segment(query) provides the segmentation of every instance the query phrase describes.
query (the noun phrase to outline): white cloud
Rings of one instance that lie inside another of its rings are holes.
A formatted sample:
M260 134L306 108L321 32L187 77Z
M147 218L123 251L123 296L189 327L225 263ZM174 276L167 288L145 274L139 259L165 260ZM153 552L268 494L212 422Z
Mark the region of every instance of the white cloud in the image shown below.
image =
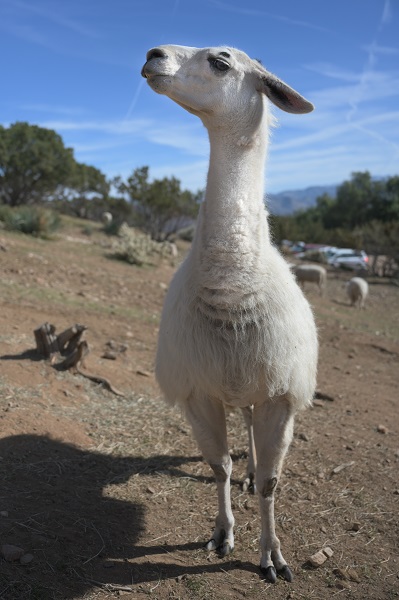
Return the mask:
M29 15L34 14L59 25L78 34L93 38L98 38L102 37L97 32L66 16L62 11L69 4L60 4L57 8L57 12L54 12L35 3L27 3L20 0L2 0L7 4L11 5L13 7L21 10Z
M215 7L225 11L232 12L257 18L261 17L265 17L269 19L272 19L287 23L287 24L301 27L319 31L328 32L328 29L308 21L304 21L298 20L281 15L261 10L246 8L248 7L235 6L216 0L209 0Z
M27 111L37 112L42 113L50 113L68 116L76 116L84 114L87 110L80 107L57 106L45 104L25 104L20 106L20 110Z
M139 132L145 130L150 125L150 121L145 119L137 119L135 120L105 121L47 121L40 123L41 126L47 128L59 131L94 131L102 133L126 135Z
M336 79L343 81L352 82L358 82L361 78L361 74L349 71L338 66L328 63L320 62L316 62L318 63L305 64L304 67L306 69L324 76L329 78Z
M393 47L381 46L377 44L373 44L373 45L364 46L361 48L367 52L367 53L374 52L375 54L386 55L386 56L399 54L399 48L395 47Z

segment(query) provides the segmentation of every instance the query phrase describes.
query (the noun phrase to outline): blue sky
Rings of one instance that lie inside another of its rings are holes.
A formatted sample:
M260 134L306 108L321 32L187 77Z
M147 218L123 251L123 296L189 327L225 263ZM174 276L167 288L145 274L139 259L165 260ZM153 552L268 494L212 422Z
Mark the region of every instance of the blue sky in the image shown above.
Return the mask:
M148 165L152 177L177 176L184 187L194 191L205 186L209 142L201 122L166 98L153 93L139 74L150 47L168 43L201 47L225 44L242 49L314 103L317 110L306 116L289 115L275 109L280 125L274 130L267 166L267 190L273 192L341 182L350 177L351 172L368 170L378 176L399 174L399 0L245 0L67 0L0 0L0 123L6 126L16 121L25 121L54 129L61 135L66 145L74 149L76 160L98 167L108 176L127 176L137 167Z

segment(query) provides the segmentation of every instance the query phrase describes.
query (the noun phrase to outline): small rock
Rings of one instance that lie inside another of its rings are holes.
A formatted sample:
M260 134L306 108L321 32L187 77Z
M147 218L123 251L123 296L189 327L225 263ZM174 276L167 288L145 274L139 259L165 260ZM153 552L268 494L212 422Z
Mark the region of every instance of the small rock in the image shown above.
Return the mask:
M151 487L149 485L146 489L147 493L154 494L155 494L155 490Z
M9 562L20 560L21 557L25 554L25 550L19 547L13 545L5 544L1 546L1 553L4 559Z
M333 474L337 474L340 472L344 469L348 467L352 466L355 464L354 461L350 461L352 462L342 464L334 468L331 472L332 476Z
M139 368L136 372L137 374L147 377L151 377L151 373L148 371L140 369Z
M28 553L22 555L20 559L20 563L23 565L26 565L32 562L34 557L32 554Z
M309 559L310 564L314 567L318 567L322 565L327 560L327 556L320 550L311 556Z
M9 515L8 511L0 511L0 516L3 517L8 517Z
M356 522L354 522L351 527L350 529L351 531L355 531L356 532L360 530L360 523Z
M333 555L333 551L330 547L326 547L312 555L309 559L310 564L315 567L319 567L320 566L329 558Z
M315 399L313 401L313 406L318 407L324 407L324 403L322 401Z
M176 579L177 582L179 583L188 577L187 576L186 574L181 574L183 575L178 575Z
M347 575L349 579L357 583L360 583L360 578L356 570L352 569L348 569L347 571Z
M110 349L115 350L117 349L117 342L116 344L115 340L111 339L112 340L107 341L106 344Z
M340 568L337 568L333 570L333 573L342 580L347 580L348 578L346 571Z
M116 360L117 356L115 352L109 351L105 351L101 357L109 360Z
M302 433L302 432L298 434L298 438L302 440L307 442L308 440L309 442L309 438L306 433Z
M387 434L388 432L388 430L386 426L381 424L380 423L377 427L377 432L381 433L382 434Z
M349 590L351 589L350 585L347 581L343 580L337 582L336 587L341 590L345 590L343 589Z

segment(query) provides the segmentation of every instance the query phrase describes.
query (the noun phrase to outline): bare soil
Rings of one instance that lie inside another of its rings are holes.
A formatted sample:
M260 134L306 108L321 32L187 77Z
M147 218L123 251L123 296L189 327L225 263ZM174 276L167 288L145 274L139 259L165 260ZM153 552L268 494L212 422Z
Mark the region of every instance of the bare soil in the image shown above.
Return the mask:
M343 290L348 273L329 272L327 294L322 298L310 283L306 292L317 317L321 343L318 390L333 399L317 400L313 408L300 414L276 499L277 529L285 556L296 575L293 583L266 584L259 571L259 521L256 497L240 490L246 464L246 436L239 412L228 415L230 447L234 462L232 496L236 525L236 548L233 556L222 559L203 550L203 544L210 536L216 511L216 492L210 468L204 464L189 429L179 411L163 404L153 374L157 331L164 294L176 266L166 262L150 268L138 268L110 258L111 240L94 224L92 235L84 235L87 223L69 220L60 234L47 241L1 231L0 269L0 546L11 544L23 549L28 564L0 559L0 596L1 600L109 599L122 596L129 600L149 595L155 599L217 599L232 598L329 599L337 596L361 599L389 599L399 597L399 550L398 546L399 462L399 289L386 282L370 282L370 298L363 312L349 307ZM76 323L88 325L87 338L91 351L87 360L87 371L109 380L125 397L118 397L103 386L71 372L61 371L37 354L32 331L46 321L54 324L59 332ZM334 554L319 568L310 567L309 556L328 545ZM112 348L115 360L103 357Z

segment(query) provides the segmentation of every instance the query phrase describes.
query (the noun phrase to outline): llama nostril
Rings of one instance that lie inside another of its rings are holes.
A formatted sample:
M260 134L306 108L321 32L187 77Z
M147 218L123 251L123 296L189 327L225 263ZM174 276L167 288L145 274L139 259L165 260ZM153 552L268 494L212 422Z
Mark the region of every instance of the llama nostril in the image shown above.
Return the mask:
M161 49L159 48L155 48L150 50L149 50L147 54L147 61L149 61L155 58L164 58L166 57L166 53Z

